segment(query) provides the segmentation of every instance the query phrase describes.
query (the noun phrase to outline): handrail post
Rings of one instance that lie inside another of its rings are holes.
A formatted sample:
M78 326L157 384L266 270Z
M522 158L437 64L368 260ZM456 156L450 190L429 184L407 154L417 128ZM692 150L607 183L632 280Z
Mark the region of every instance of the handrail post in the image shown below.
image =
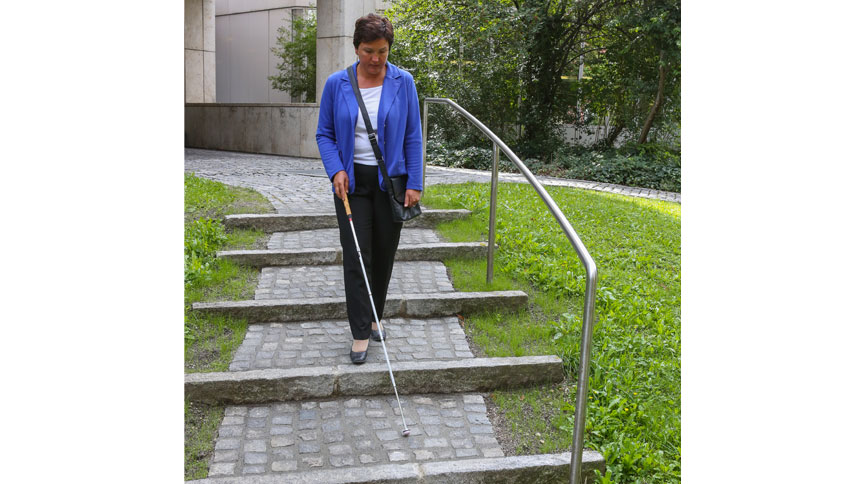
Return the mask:
M495 242L495 227L497 200L498 174L499 154L498 143L493 142L493 165L491 183L491 195L489 221L488 236L487 269L486 283L489 285L493 279L493 265Z
M426 156L427 145L428 129L428 111L429 103L425 99L423 109L422 134L422 158L423 162L422 173L422 189L426 184L426 163L427 165Z
M581 480L581 473L582 455L584 448L584 431L586 423L586 417L588 397L588 383L593 330L594 308L597 278L597 267L592 263L586 263L587 280L586 285L581 340L580 363L576 401L575 400L574 433L572 446L570 484L579 484Z

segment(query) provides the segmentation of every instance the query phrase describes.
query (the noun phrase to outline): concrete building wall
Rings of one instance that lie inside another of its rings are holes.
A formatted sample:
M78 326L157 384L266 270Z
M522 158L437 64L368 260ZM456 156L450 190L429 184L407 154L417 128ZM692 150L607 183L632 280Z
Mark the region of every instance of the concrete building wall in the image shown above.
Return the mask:
M186 146L197 148L272 154L313 158L320 158L315 136L320 106L312 104L218 104L185 104Z
M195 103L216 102L216 36L215 13L215 0L185 0L184 44L185 54L185 103Z
M311 10L323 9L327 12L319 18L317 55L318 83L317 96L321 93L320 76L325 76L355 60L354 49L350 46L354 20L371 11L381 12L390 5L390 1L370 0L215 0L215 6L218 76L216 100L220 103L277 103L318 102L318 99L303 100L272 88L268 77L277 74L278 58L270 51L276 44L279 26L291 29L292 20L298 16L307 17Z

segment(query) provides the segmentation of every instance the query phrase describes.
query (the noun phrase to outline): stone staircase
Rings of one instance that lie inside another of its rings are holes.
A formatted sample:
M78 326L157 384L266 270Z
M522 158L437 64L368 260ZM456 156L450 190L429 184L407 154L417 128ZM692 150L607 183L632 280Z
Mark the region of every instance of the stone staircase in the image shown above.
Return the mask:
M185 395L190 400L227 405L207 477L194 483L412 482L568 482L570 453L505 457L488 416L483 392L562 381L562 361L556 356L480 358L473 355L456 315L487 307L516 309L528 303L522 291L456 292L440 259L451 256L485 257L486 243L447 243L440 240L431 227L442 221L469 216L466 210L425 210L424 215L404 226L391 281L385 313L386 342L410 436L402 438L400 411L394 397L380 342L371 341L366 365L351 365L347 353L352 340L346 316L339 241L334 214L317 213L227 216L224 223L230 228L255 228L271 234L266 250L224 251L219 256L262 269L254 300L194 304L193 309L248 318L249 329L227 372L194 373L185 375ZM594 451L583 455L583 477L605 468L604 458Z

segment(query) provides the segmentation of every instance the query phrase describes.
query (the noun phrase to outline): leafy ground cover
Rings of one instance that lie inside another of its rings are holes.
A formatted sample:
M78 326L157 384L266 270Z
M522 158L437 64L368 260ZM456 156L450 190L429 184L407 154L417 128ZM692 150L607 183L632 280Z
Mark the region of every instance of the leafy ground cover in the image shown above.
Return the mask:
M599 273L585 442L586 446L601 451L608 463L604 482L680 482L680 204L558 187L546 188L573 226L597 263ZM557 354L564 360L566 380L560 385L522 390L493 392L492 398L511 430L517 454L568 451L571 445L585 274L567 238L530 185L500 184L496 231L497 243L493 289L522 289L530 295L530 307L516 314L488 312L468 316L464 323L471 340L490 356ZM487 239L489 184L465 184L428 186L423 202L435 208L466 208L474 211L471 218L438 226L438 230L451 241ZM486 261L447 260L457 290L485 290Z
M252 190L234 187L185 174L185 372L212 371L226 371L233 354L244 338L248 323L244 320L220 316L198 314L191 310L192 303L202 301L252 299L257 282L258 270L215 258L216 251L231 248L265 248L266 234L253 230L227 231L221 221L224 215L239 213L271 213L275 210L263 196ZM185 480L205 478L218 424L223 416L223 407L185 401Z
M242 266L215 257L218 250L230 248L257 248L265 245L266 234L255 230L240 230L228 232L221 221L224 215L239 213L273 213L275 208L260 194L250 189L234 187L186 174L185 179L185 347L186 371L221 371L226 370L233 351L242 341L247 322L230 318L197 314L189 309L192 303L202 301L252 299L258 275L257 269Z

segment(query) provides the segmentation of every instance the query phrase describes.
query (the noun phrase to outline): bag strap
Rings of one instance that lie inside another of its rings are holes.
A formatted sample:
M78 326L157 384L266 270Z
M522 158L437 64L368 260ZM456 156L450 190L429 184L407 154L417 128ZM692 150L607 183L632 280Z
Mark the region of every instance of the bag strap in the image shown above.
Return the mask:
M382 172L386 189L394 196L394 191L393 186L383 159L382 154L377 142L376 131L373 127L361 95L352 65L346 68L353 91L361 112L368 133L368 137L378 163Z

